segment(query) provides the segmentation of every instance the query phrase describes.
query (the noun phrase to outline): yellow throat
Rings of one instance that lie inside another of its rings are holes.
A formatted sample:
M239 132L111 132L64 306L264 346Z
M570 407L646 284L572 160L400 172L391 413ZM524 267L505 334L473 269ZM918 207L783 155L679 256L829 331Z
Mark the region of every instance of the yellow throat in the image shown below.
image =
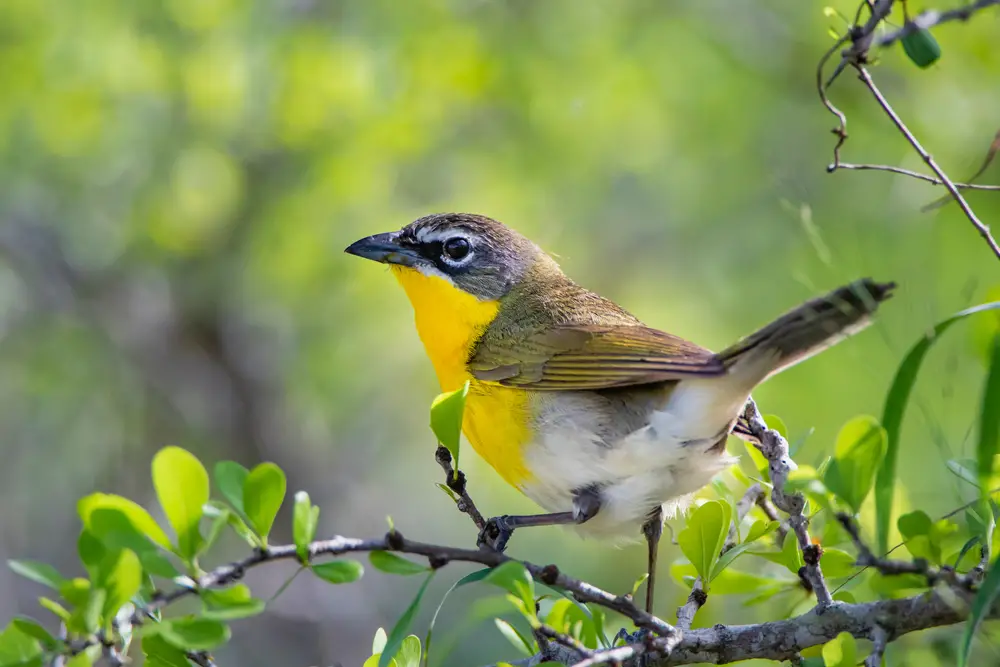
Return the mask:
M530 478L523 461L522 447L529 439L529 396L528 391L483 383L468 374L466 365L471 349L499 311L500 301L482 301L456 287L445 279L426 275L412 268L395 265L390 268L404 289L414 309L416 327L426 352L434 367L443 391L459 389L466 380L471 380L466 406L463 431L477 452L510 484L518 488Z

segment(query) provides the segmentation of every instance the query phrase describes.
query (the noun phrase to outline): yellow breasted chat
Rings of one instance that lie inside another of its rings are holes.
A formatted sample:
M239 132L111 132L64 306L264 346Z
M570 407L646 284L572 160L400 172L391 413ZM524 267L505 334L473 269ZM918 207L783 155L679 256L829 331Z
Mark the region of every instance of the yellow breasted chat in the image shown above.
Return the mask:
M536 244L498 221L477 214L449 213L425 216L396 231L369 236L350 245L345 252L389 265L414 308L416 328L444 392L471 382L462 430L473 447L503 478L547 511L536 515L501 516L491 519L479 540L502 550L514 529L530 526L573 525L583 534L615 539L645 537L648 548L647 612L652 608L657 550L664 519L675 516L712 477L736 461L724 448L753 389L763 381L868 325L879 303L890 297L895 284L862 279L798 306L749 336L718 353L648 326L613 302L578 285Z

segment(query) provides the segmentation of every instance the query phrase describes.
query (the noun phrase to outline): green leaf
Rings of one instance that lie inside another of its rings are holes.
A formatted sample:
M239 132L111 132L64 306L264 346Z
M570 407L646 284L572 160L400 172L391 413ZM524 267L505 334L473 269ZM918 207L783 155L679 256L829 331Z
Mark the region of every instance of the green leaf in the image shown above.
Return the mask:
M533 616L535 609L535 597L534 580L523 564L517 561L509 560L495 567L485 576L484 582L497 586L507 591L520 600L524 606L524 612Z
M33 619L26 617L20 616L14 618L11 622L15 628L23 634L38 640L41 644L47 648L52 648L59 642L43 626Z
M330 583L337 584L351 583L361 578L364 570L362 564L353 560L335 560L333 561L311 565L311 569L315 575ZM426 572L427 568L420 570Z
M209 481L208 474L201 462L193 455L180 447L169 446L160 450L154 457L152 464L153 483L160 503L177 536L178 544L178 555L186 559L192 559L197 553L203 541L199 531L199 523L203 514L203 506L209 500Z
M885 454L887 438L886 432L874 417L858 416L847 422L837 436L834 457L824 475L824 484L857 513L872 487L878 467Z
M469 391L470 383L468 379L462 387L454 391L440 394L433 400L430 410L430 426L438 441L449 450L454 460L454 469L458 470L459 460L460 438L466 399Z
M250 472L245 481L243 491L243 503L245 511L251 525L261 537L266 540L282 503L286 492L286 477L280 467L273 463L266 462L257 466Z
M432 570L426 578L411 603L397 622L390 633L384 646L378 663L379 667L387 667L399 651L412 621L419 607L420 602L426 590L434 575Z
M293 517L293 537L300 560L305 563L309 561L309 546L315 538L320 508L312 506L308 492L300 491L295 494Z
M97 505L90 508L85 522L86 532L92 534L107 550L116 551L122 549L129 549L137 553L144 570L151 574L169 578L177 576L177 570L153 541L139 529L129 515L118 506L110 505ZM81 542L77 544L84 562L88 560L83 554L84 549L94 549L93 545L85 545L81 535Z
M977 448L978 478L980 489L980 497L983 503L989 501L990 480L993 475L994 462L1000 442L1000 332L994 337L991 359L983 393L979 426L979 439Z
M96 535L103 538L104 532L100 527L95 525L95 514L100 512L106 516L108 511L121 513L138 533L145 536L154 543L166 549L171 549L170 539L159 525L145 509L131 500L118 495L99 493L95 493L82 498L77 505L78 513L85 527Z
M822 650L822 654L825 667L855 667L859 661L857 657L857 649L854 637L849 632L842 632L835 638L824 645Z
M69 629L73 630L78 628L87 633L95 632L99 628L102 618L102 612L104 608L107 597L107 591L100 588L91 588L88 592L86 602L73 612L72 622L69 625Z
M85 528L78 537L77 546L78 554L90 577L95 580L99 575L99 569L108 553L108 551L100 540L87 530Z
M634 582L632 587L630 591L630 595L635 596L640 587L649 577L649 573L645 572L638 577Z
M492 568L484 568L473 572L457 580L445 593L439 603L433 615L429 624L424 643L424 653L428 660L431 646L433 630L435 626L437 618L450 594L458 588L469 584L483 580L490 572ZM373 649L373 653L379 653Z
M743 441L745 448L748 453L750 459L761 478L766 480L769 479L769 464L766 458L751 442Z
M59 590L67 581L54 567L46 563L28 560L8 560L8 565L12 571L19 575L37 583L44 585L56 590Z
M919 341L910 349L899 366L887 395L882 417L882 422L888 437L886 450L876 479L877 553L888 552L889 533L892 517L892 507L896 470L901 438L901 428L906 407L920 367L929 349L953 323L974 314L1000 309L1000 301L981 305L961 311L938 323L930 334Z
M403 641L401 648L394 658L397 663L398 667L420 667L421 651L420 639L415 635L408 635Z
M980 624L987 615L1000 593L1000 566L995 562L989 570L985 579L981 585L973 602L970 616L966 623L961 644L959 650L958 667L966 667L971 650L973 638Z
M72 657L65 663L65 667L93 667L94 663L90 655L86 652L81 652Z
M780 521L762 520L757 520L751 527L743 543L751 543L776 531L781 526Z
M790 534L785 538L780 551L751 551L750 553L770 561L784 566L791 572L797 574L799 570L804 564L803 558L794 535Z
M39 597L38 601L40 606L57 616L61 621L65 622L69 620L70 616L70 612L57 602L47 597Z
M142 568L138 556L132 551L128 549L123 549L115 553L109 554L101 567L101 576L94 583L106 591L106 598L102 612L103 616L111 618L137 593L142 582Z
M203 602L203 617L218 620L233 620L257 615L265 609L265 604L263 600L252 597L250 589L244 584L238 583L233 586L223 589L212 589L200 591L200 596Z
M774 414L761 415L769 429L775 430L787 441L789 436L787 426L781 418Z
M213 477L216 485L223 496L237 512L244 514L244 486L249 473L247 468L233 461L220 461L213 467Z
M78 607L86 604L90 591L91 585L89 580L81 578L74 578L73 580L69 580L59 587L59 591L62 596L70 605Z
M413 562L399 556L391 552L383 551L373 551L369 553L369 559L371 563L376 569L391 574L404 575L410 575L423 573L427 572L430 568Z
M927 68L941 57L941 47L929 30L922 28L918 28L903 37L900 41L903 49L910 60L920 68Z
M142 637L141 644L142 650L145 657L145 667L191 667L191 663L187 659L184 651L170 644L160 636L156 634L148 634Z
M526 657L530 657L536 653L532 642L529 642L516 628L506 621L495 617L494 622L497 628L506 639Z
M719 572L712 582L712 593L720 595L743 595L758 592L770 586L785 586L795 583L798 579L782 579L743 572L730 567ZM693 565L683 562L671 564L670 573L677 583L693 582L697 572ZM685 584L690 588L691 583Z
M42 648L36 639L24 633L14 625L10 625L0 633L0 667L19 667L23 666L42 667Z
M727 535L731 517L731 507L725 502L714 500L705 503L696 509L688 520L686 526L677 537L682 551L695 567L707 591L712 572Z
M212 650L224 644L230 637L230 630L227 625L217 620L201 617L188 616L187 617L164 620L154 626L156 633L169 643L178 648L187 651Z
M713 568L710 580L713 581L737 558L746 551L755 546L752 542L745 542L735 546L724 553L715 564Z
M833 548L825 548L822 553L820 561L820 565L824 576L829 579L834 579L852 575L857 571L856 558L849 553L839 549Z

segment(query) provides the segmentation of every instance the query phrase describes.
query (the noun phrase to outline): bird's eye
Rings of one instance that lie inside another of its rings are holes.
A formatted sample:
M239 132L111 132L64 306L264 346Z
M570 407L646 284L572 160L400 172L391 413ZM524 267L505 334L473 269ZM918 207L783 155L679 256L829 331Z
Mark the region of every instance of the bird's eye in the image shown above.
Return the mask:
M456 261L461 260L467 256L471 249L469 241L462 237L454 237L447 240L443 245L443 251L447 258Z

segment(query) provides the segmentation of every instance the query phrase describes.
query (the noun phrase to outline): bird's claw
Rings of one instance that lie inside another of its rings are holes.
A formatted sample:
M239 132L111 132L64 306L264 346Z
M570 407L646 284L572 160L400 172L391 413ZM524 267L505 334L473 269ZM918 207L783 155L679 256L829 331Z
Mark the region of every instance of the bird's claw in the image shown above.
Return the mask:
M481 530L477 540L477 546L486 546L501 554L505 549L514 529L508 525L506 516L499 516L488 519L483 529Z
M619 639L625 644L645 644L653 635L652 631L645 628L639 628L633 633L629 633L625 628L621 628L615 636L612 645L616 645Z

